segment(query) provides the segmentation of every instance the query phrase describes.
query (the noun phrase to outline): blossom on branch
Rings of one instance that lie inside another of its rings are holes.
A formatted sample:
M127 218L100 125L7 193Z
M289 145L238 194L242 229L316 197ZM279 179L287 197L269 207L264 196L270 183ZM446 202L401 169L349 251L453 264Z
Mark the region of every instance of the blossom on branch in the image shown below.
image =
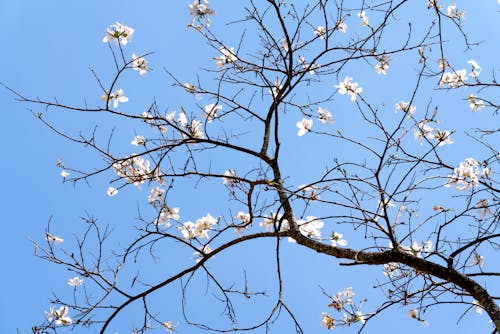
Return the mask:
M106 34L102 41L106 43L114 41L116 45L122 44L123 46L127 45L130 41L135 30L118 22L116 24L112 25L106 29Z
M369 24L369 19L364 10L357 14L358 16L361 20L361 26L368 26Z
M484 108L484 102L472 94L470 94L467 99L469 103L469 107L473 113Z
M116 109L119 103L124 103L128 101L127 97L123 95L124 93L123 89L120 88L114 93L109 94L108 92L104 92L106 93L100 97L101 100L106 101L106 107L110 101L113 101L113 107Z
M148 66L148 63L144 57L138 57L134 52L132 55L132 61L133 69L140 72L138 73L142 76L144 75L150 70Z
M75 276L75 277L68 279L68 285L72 286L73 287L77 287L83 284L83 279L78 278L80 277Z
M319 26L314 30L314 34L320 38L320 39L324 39L326 36L326 32L327 34L326 28L323 26Z
M313 124L313 120L303 118L301 121L296 123L296 127L297 126L299 130L297 134L299 137L304 135L307 132L311 131L312 126Z
M356 101L356 97L364 90L355 82L351 82L352 78L350 76L346 76L344 80L337 85L333 86L337 88L338 88L338 92L342 95L345 95L346 93L351 96L351 101L354 102Z
M226 49L224 46L220 48L221 55L213 58L216 62L216 66L220 68L225 66L227 64L234 64L238 59L233 48Z
M55 321L54 322L55 325L61 325L63 326L72 324L72 320L68 315L68 307L66 306L61 306L58 310L54 310L53 311L52 306L47 314L47 318L49 322Z
M211 24L210 15L215 15L215 11L210 8L207 0L196 0L191 4L189 6L189 11L192 17L192 19L188 27L193 27L196 20L200 22L203 20L208 28ZM202 25L203 24L199 23L196 28L200 31L202 29Z
M487 166L480 170L481 163L473 158L468 158L461 162L454 170L453 174L448 176L448 180L444 187L450 187L453 183L457 190L465 190L469 188L476 188L479 184L480 178L489 178L490 174L490 170Z

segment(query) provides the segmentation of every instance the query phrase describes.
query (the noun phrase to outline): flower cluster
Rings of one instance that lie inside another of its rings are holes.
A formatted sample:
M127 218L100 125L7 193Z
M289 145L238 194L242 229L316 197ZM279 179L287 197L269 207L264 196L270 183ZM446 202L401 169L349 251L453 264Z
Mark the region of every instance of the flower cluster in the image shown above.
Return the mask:
M190 221L186 222L180 227L178 227L185 239L188 240L199 237L200 238L204 238L208 239L208 231L211 230L213 225L217 224L218 220L209 214L197 220L195 224Z
M196 21L201 22L197 25L197 29L202 30L202 21L204 20L207 27L210 27L211 21L208 15L215 15L215 11L210 8L207 0L196 0L191 4L189 6L189 11L192 17L192 19L188 27L193 27L195 22Z
M339 312L344 310L343 318L337 321L340 325L347 326L351 325L353 323L358 322L365 323L367 316L361 312L360 308L354 304L352 297L356 294L352 291L352 287L349 287L340 292L339 292L333 297L331 303L327 306L335 308ZM322 314L322 326L328 329L334 329L336 322L328 313L324 312ZM349 306L349 309L346 309L346 306Z
M448 180L444 187L450 187L453 183L457 190L465 190L469 188L474 188L478 186L480 178L485 178L489 179L490 175L490 171L485 162L482 169L482 164L473 158L467 158L464 162L460 162L459 166L455 168L453 174L448 176Z
M120 44L124 46L128 44L130 41L135 30L118 22L116 24L111 26L106 29L106 34L102 41L106 43L114 41L117 46Z
M115 162L112 166L118 176L124 178L128 183L132 183L138 187L147 180L151 173L150 166L150 162L139 156L133 156L135 157L125 159L125 160L119 162Z
M346 76L344 80L337 85L333 86L337 88L338 88L338 92L342 95L345 95L346 93L351 96L351 101L355 103L357 96L364 90L355 82L351 82L352 78L350 76Z
M321 229L323 228L324 224L324 223L313 216L307 216L305 221L301 219L297 221L299 228L300 233L305 236L308 237L315 239L321 239Z
M421 145L423 145L424 139L431 140L435 139L438 143L438 146L442 146L448 144L453 144L454 142L449 131L445 130L442 131L436 128L432 127L428 124L434 121L425 119L417 123L417 128L413 130L414 138L419 141Z
M440 85L444 85L446 84L450 86L448 87L455 88L464 85L466 80L467 80L467 71L464 69L460 70L451 72L445 72L441 78L439 83Z
M54 324L58 326L60 325L64 326L73 324L72 323L72 319L68 316L68 311L69 311L67 306L61 306L58 310L54 310L51 306L47 315L46 315L49 322L55 321L54 322Z
M130 144L136 146L140 146L145 145L146 142L144 136L140 135L136 135L138 136L135 136L133 140L132 140Z

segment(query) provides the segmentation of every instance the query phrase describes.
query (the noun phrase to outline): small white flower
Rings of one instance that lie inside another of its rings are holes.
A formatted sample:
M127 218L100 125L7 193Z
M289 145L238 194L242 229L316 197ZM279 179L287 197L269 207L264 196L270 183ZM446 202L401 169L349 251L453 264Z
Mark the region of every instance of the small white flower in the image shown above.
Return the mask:
M470 94L467 99L469 103L469 107L473 113L484 108L484 102L472 94Z
M45 238L48 242L57 243L63 243L64 241L64 239L59 236L55 235L53 235L47 232Z
M132 55L132 61L133 69L140 72L138 73L142 76L144 75L150 70L148 66L148 63L144 57L138 57L134 52Z
M387 70L389 67L389 63L390 57L387 55L381 55L378 59L378 63L374 66L377 76L378 74L382 74L386 75L387 74Z
M344 21L341 21L337 22L337 30L345 34L347 29L347 26L345 22Z
M196 88L193 84L189 83L185 83L181 86L183 86L185 90L189 93L194 93Z
M356 97L364 90L355 82L351 82L352 78L348 76L346 76L344 80L337 85L333 86L337 88L338 88L338 92L342 95L345 95L346 93L351 96L351 101L354 102L356 101Z
M117 46L121 43L123 46L127 45L131 38L135 30L118 22L116 24L111 26L106 29L106 34L102 41L105 43L109 42L114 41Z
M144 136L140 135L138 135L134 137L134 138L131 142L132 145L137 146L145 145L146 142Z
M301 121L296 123L296 127L297 126L299 130L297 134L298 136L302 136L307 132L311 131L312 126L313 124L313 120L303 118Z
M341 238L343 238L343 235L339 233L332 231L331 236L330 234L330 239L332 246L336 247L339 246L345 246L349 243L345 240Z
M162 325L165 329L167 332L172 333L174 332L176 327L176 326L172 324L174 323L171 321L166 321L168 322L163 322Z
M415 106L411 105L407 102L403 101L399 101L395 106L396 113L399 110L401 110L405 112L406 114L411 115L415 112L416 108Z
M317 111L318 117L323 126L324 125L327 123L333 123L332 114L328 109L320 107L318 107Z
M116 188L112 187L108 187L107 192L108 196L112 197L116 195L118 192L118 190Z
M474 300L472 303L476 313L478 314L482 314L483 310L481 306L480 305L477 300Z
M323 26L319 26L314 30L314 34L318 36L319 38L324 39L326 36L326 28Z
M165 192L165 190L158 187L153 187L150 192L150 195L148 195L148 202L151 204L156 203L154 202L159 201Z
M63 178L64 179L65 179L71 174L65 170L62 170L60 174Z
M481 68L477 62L471 59L467 63L471 64L472 68L470 75L471 76L475 78L481 73Z
M456 4L452 4L447 7L447 14L452 18L454 18L459 19L464 17L464 12L461 12L457 10Z
M83 284L83 279L78 278L80 277L75 276L75 277L68 279L68 285L72 286L73 287L77 287Z
M250 222L250 214L248 213L242 212L244 211L239 211L235 217L235 219L237 219L241 221L242 223L246 223L245 224Z
M191 4L189 6L189 11L192 16L192 19L188 27L192 27L197 20L200 21L204 20L208 28L210 26L211 22L209 15L215 15L215 11L210 8L207 0L196 0ZM201 30L202 26L201 23L197 25L197 29Z
M221 55L213 58L216 62L217 67L223 67L227 64L231 64L230 63L234 64L238 59L233 48L226 49L225 47L221 47L220 51Z
M223 184L227 184L229 187L233 187L234 186L239 182L236 178L238 177L235 171L231 169L229 169L225 171L223 175L226 177L223 177Z
M110 94L106 92L105 93L105 94L100 97L101 100L106 101L106 103L113 101L113 107L116 109L119 103L124 103L128 101L128 97L127 97L123 95L124 93L123 89L119 88L115 93Z
M68 307L66 306L61 306L57 311L53 310L51 306L49 313L48 311L47 316L47 318L50 323L54 320L54 324L57 325L63 325L63 326L72 324L72 320L68 315Z
M211 123L216 116L217 116L217 112L222 110L223 106L219 105L214 104L216 103L212 103L207 105L204 107L204 112L203 117L206 118L208 123Z
M357 14L358 16L361 20L361 26L368 26L369 24L369 19L364 10Z

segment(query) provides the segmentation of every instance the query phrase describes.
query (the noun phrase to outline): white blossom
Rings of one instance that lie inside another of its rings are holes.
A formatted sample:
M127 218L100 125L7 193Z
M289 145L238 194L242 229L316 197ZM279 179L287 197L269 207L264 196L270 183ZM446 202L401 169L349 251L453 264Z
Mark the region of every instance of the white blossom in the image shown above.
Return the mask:
M361 20L361 25L364 26L368 26L369 24L369 19L364 10L357 14L358 16Z
M239 182L236 178L238 177L235 171L231 169L229 169L225 171L223 175L226 177L223 177L223 184L227 184L229 187L233 187L234 186Z
M108 187L107 191L107 195L111 197L115 196L118 192L118 190L116 188L112 187Z
M160 201L165 192L165 190L161 188L154 186L150 191L150 193L147 198L149 203L152 204L158 201Z
M134 52L132 55L132 61L133 69L140 72L138 73L142 76L144 75L150 70L148 66L148 63L144 57L138 57Z
M314 34L320 38L323 39L326 37L326 28L323 26L319 26L314 30Z
M63 178L64 180L71 174L65 170L62 170L60 174Z
M135 30L118 22L116 24L112 25L106 29L106 36L101 40L105 43L109 42L114 41L117 46L121 43L123 46L127 45L130 41Z
M449 17L459 19L464 17L464 12L461 12L457 10L456 4L452 4L447 7L447 13Z
M467 80L467 71L464 69L452 72L445 72L442 76L439 83L441 85L445 85L445 84L449 85L450 88L455 88L464 85L466 80Z
M343 239L343 235L339 233L332 231L330 237L330 239L332 246L336 247L341 246L343 247L347 245L348 243L347 241Z
M109 94L108 92L104 92L106 93L100 97L101 100L106 101L107 104L112 101L113 103L113 107L116 109L119 103L124 103L128 101L127 97L123 95L124 93L123 89L120 88L114 93Z
M376 74L382 74L386 75L387 74L387 70L389 67L389 63L390 57L387 55L380 55L382 56L378 57L378 62L374 67L376 71Z
M478 186L480 178L489 178L490 170L487 166L481 169L481 165L478 161L473 158L467 158L459 164L459 166L455 168L453 174L448 176L448 180L444 187L448 187L454 184L457 190L465 190L469 188L474 188Z
M217 116L217 112L222 110L223 106L219 105L214 104L216 103L210 103L212 104L207 104L204 108L204 112L203 117L206 118L208 123L211 123L216 116Z
M484 108L484 102L472 94L470 94L467 99L469 103L469 107L473 113Z
M411 115L416 111L416 107L412 105L409 104L409 102L401 101L399 101L395 106L395 111L401 110L410 116Z
M472 66L472 70L470 74L471 77L477 78L477 77L481 72L481 68L478 63L474 60L470 59L467 63L471 65Z
M45 240L52 243L63 243L64 241L64 239L57 235L53 235L47 232L45 236Z
M233 48L226 49L225 47L221 47L220 49L221 55L213 58L216 62L217 67L223 67L227 64L234 64L238 59Z
M346 93L351 96L351 101L354 102L356 101L356 97L364 90L355 82L351 82L352 78L348 76L346 76L344 80L337 85L333 86L337 88L338 88L338 92L342 95L345 95Z
M138 135L134 137L134 138L131 142L132 145L137 146L145 145L145 141L146 143L144 136L140 135Z
M188 27L194 26L195 21L202 22L203 19L208 28L211 24L210 15L215 15L215 11L210 8L207 0L196 0L191 4L189 6L189 11L192 17L192 19ZM201 22L197 26L197 29L201 30L202 28Z
M323 126L324 125L327 123L333 123L332 114L328 109L320 107L318 107L317 110L318 117Z
M77 287L83 284L83 279L78 278L80 277L75 276L75 277L68 279L68 285L72 286L73 287Z
M61 325L63 326L72 324L72 320L68 315L68 307L66 306L62 306L57 310L53 310L52 306L47 314L47 318L49 322L55 321L54 322L55 325Z
M169 221L172 220L179 220L180 218L179 213L180 209L176 207L172 208L168 207L169 206L163 206L157 218L154 223L156 225L164 225L165 228L169 228L171 225Z
M337 30L345 34L347 29L347 24L343 21L342 20L337 22Z
M297 134L298 136L302 136L307 132L311 131L312 126L313 124L313 120L303 118L302 120L296 123L296 127L297 126L299 130Z

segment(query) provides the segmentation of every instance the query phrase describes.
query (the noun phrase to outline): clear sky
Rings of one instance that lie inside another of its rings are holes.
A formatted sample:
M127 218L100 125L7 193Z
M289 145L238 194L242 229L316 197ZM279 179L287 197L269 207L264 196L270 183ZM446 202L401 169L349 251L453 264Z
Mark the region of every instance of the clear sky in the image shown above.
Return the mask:
M172 81L163 70L164 66L185 81L195 81L202 68L216 69L212 58L217 55L195 32L185 27L189 22L188 1L109 2L95 1L18 0L0 2L0 42L2 46L0 81L27 96L48 99L56 98L62 103L81 105L86 101L92 106L97 105L102 94L90 70L94 69L104 80L111 80L112 59L107 45L101 42L106 27L118 21L134 28L135 34L126 52L154 53L149 59L153 71L140 78L135 72L127 75L128 111L140 110L155 97L162 110L177 110L186 103L197 104L172 87ZM147 188L141 192L130 187L111 199L106 192L111 175L97 177L88 184L82 183L75 187L68 183L63 184L56 163L59 159L74 167L92 168L99 157L57 136L32 115L44 110L38 106L19 103L9 91L0 88L1 121L4 184L1 191L2 230L0 244L3 269L0 278L0 333L29 333L31 326L39 323L50 306L48 299L53 291L70 298L72 291L66 282L74 274L33 256L33 241L43 242L46 225L51 220L52 228L70 242L74 233L82 230L81 217L93 216L113 229L112 241L129 240L139 209L146 207ZM338 261L286 243L286 256L283 260L286 285L285 293L308 333L326 332L320 325L320 313L327 310L328 299L321 293L321 287L331 295L351 285L360 299L376 300L381 293L372 287L377 279L382 279L381 268L338 267ZM458 67L465 67L469 59L479 60L485 76L490 76L499 59L500 6L495 0L466 1L456 0L457 7L465 11L464 27L470 37L481 44L471 51L464 51L462 43L449 49L456 51ZM425 315L431 326L425 328L406 316L407 308L397 306L372 321L365 332L441 333L451 331L458 333L486 333L490 328L485 314L467 313L457 327L456 323L464 307L442 306L431 310ZM245 268L256 289L274 289L264 283L273 280L272 243L256 242L251 248L236 248L233 253L219 256L211 264L226 282L240 282ZM295 136L297 116L283 120L290 123L291 146L282 153L289 163L289 177L297 184L317 167L309 164L312 158L324 159L324 153L309 134L300 139ZM412 89L404 86L405 78L395 70L383 78L350 67L351 75L364 84L367 96L391 107ZM186 218L224 210L225 193L200 184L196 189L187 187L174 195ZM449 129L460 129L473 121L484 126L498 121L490 111L473 119L464 100L465 93L435 93ZM56 125L74 134L89 134L96 124L101 134L109 133L116 124L111 117L51 110L47 112ZM213 19L216 30L233 43L239 39L241 32L218 23L243 16L241 4L234 1L212 0L211 5L218 13ZM162 293L161 308L174 323L179 322L178 333L196 333L200 332L183 324L177 285ZM454 164L474 154L475 146L457 135L458 144L444 153ZM192 312L201 318L218 319L220 309L207 310L202 302L206 297L203 290L192 296ZM344 132L352 129L340 111L349 107L349 98L338 96L330 108ZM122 154L133 149L127 144L141 127L124 122L117 131L117 139L123 141ZM269 304L242 304L240 319L259 317ZM113 332L130 333L133 323L125 316L135 313L133 308L111 327ZM244 169L243 162L239 164L227 156L216 160L213 166L234 165L227 168ZM190 257L185 252L165 255L166 266L172 270L177 256ZM293 329L281 319L272 330L276 333L289 333ZM500 261L488 257L487 265L498 272ZM355 333L359 326L336 329L344 333ZM418 106L423 112L429 99L423 96ZM160 268L152 270L151 277L161 277L163 273ZM394 68L408 69L410 65L402 60ZM322 89L332 89L337 81L326 82ZM349 25L358 26L358 17L350 17ZM145 260L144 266L154 266Z

